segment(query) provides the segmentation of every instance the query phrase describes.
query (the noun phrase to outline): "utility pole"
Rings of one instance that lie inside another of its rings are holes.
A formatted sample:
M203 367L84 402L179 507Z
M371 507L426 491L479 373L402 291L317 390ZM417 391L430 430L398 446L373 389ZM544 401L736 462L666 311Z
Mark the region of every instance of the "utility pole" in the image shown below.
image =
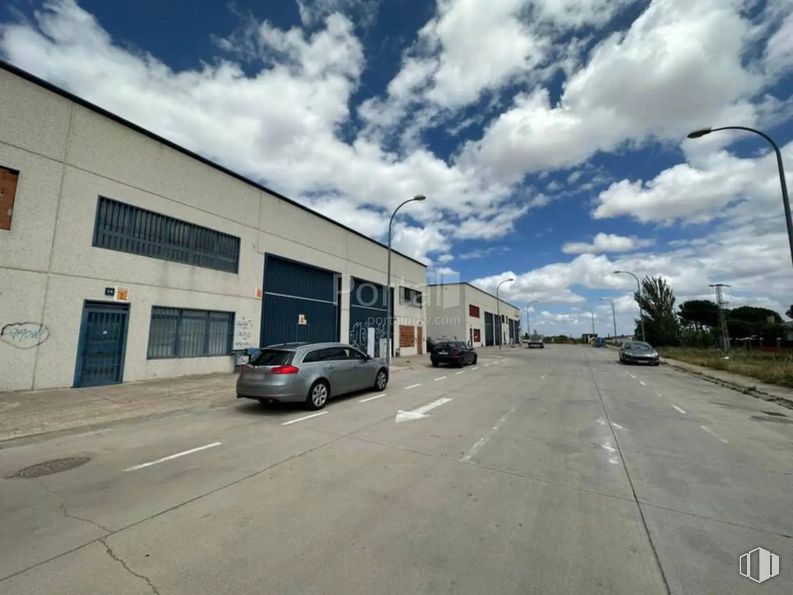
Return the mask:
M730 347L730 342L725 313L724 308L728 303L723 300L723 288L728 288L732 286L722 283L717 283L715 284L709 284L710 287L715 288L717 303L719 310L719 317L721 336L721 346L723 351L729 351Z

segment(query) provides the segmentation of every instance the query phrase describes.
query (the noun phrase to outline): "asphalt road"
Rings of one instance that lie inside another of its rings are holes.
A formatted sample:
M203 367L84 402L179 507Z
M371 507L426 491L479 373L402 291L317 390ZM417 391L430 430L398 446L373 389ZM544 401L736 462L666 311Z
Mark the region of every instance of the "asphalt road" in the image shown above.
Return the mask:
M551 345L545 350L508 349L480 354L480 365L462 370L429 367L395 372L385 396L365 392L335 401L316 417L296 407L265 408L255 403L235 402L229 386L229 406L156 419L121 422L99 430L13 442L0 450L0 594L267 593L398 593L609 593L792 593L793 585L793 412L666 368L620 366L611 350ZM738 575L738 556L760 545L781 556L781 574L759 586ZM32 479L5 478L18 469L58 457L89 456L89 462L71 470Z

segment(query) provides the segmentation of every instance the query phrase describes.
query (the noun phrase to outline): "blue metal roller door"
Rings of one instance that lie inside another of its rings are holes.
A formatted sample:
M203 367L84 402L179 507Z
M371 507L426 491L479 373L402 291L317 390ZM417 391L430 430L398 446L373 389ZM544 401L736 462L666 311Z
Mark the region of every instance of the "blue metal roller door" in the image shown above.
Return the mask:
M264 283L264 292L262 308L261 346L297 341L313 342L339 341L340 306L339 301L339 274L302 263L270 255L265 258ZM303 325L298 324L300 315L304 316L307 324Z
M380 338L386 339L387 304L385 286L353 277L351 281L349 335L351 344L368 353L369 329L374 329L374 344L371 350L375 357L386 356L380 353Z
M494 314L485 311L485 345L490 346L494 345Z

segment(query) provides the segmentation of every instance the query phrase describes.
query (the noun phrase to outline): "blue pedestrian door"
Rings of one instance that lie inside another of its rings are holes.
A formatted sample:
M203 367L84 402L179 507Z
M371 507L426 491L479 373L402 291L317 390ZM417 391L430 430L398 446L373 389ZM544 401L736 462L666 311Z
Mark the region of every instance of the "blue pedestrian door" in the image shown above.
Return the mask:
M125 304L86 302L84 306L80 334L75 380L75 387L95 386L122 383L123 378L123 370L128 320L129 305Z

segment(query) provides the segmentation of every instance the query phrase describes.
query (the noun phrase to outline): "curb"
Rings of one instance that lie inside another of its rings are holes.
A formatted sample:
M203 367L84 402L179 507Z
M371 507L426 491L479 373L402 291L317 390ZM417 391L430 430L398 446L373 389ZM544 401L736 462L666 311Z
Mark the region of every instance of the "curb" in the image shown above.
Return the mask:
M745 385L720 378L698 370L691 369L682 365L678 364L676 360L671 360L667 358L661 358L661 363L674 369L680 371L707 381L765 401L774 403L789 409L793 409L793 400L777 395L772 394L758 389L754 386Z

